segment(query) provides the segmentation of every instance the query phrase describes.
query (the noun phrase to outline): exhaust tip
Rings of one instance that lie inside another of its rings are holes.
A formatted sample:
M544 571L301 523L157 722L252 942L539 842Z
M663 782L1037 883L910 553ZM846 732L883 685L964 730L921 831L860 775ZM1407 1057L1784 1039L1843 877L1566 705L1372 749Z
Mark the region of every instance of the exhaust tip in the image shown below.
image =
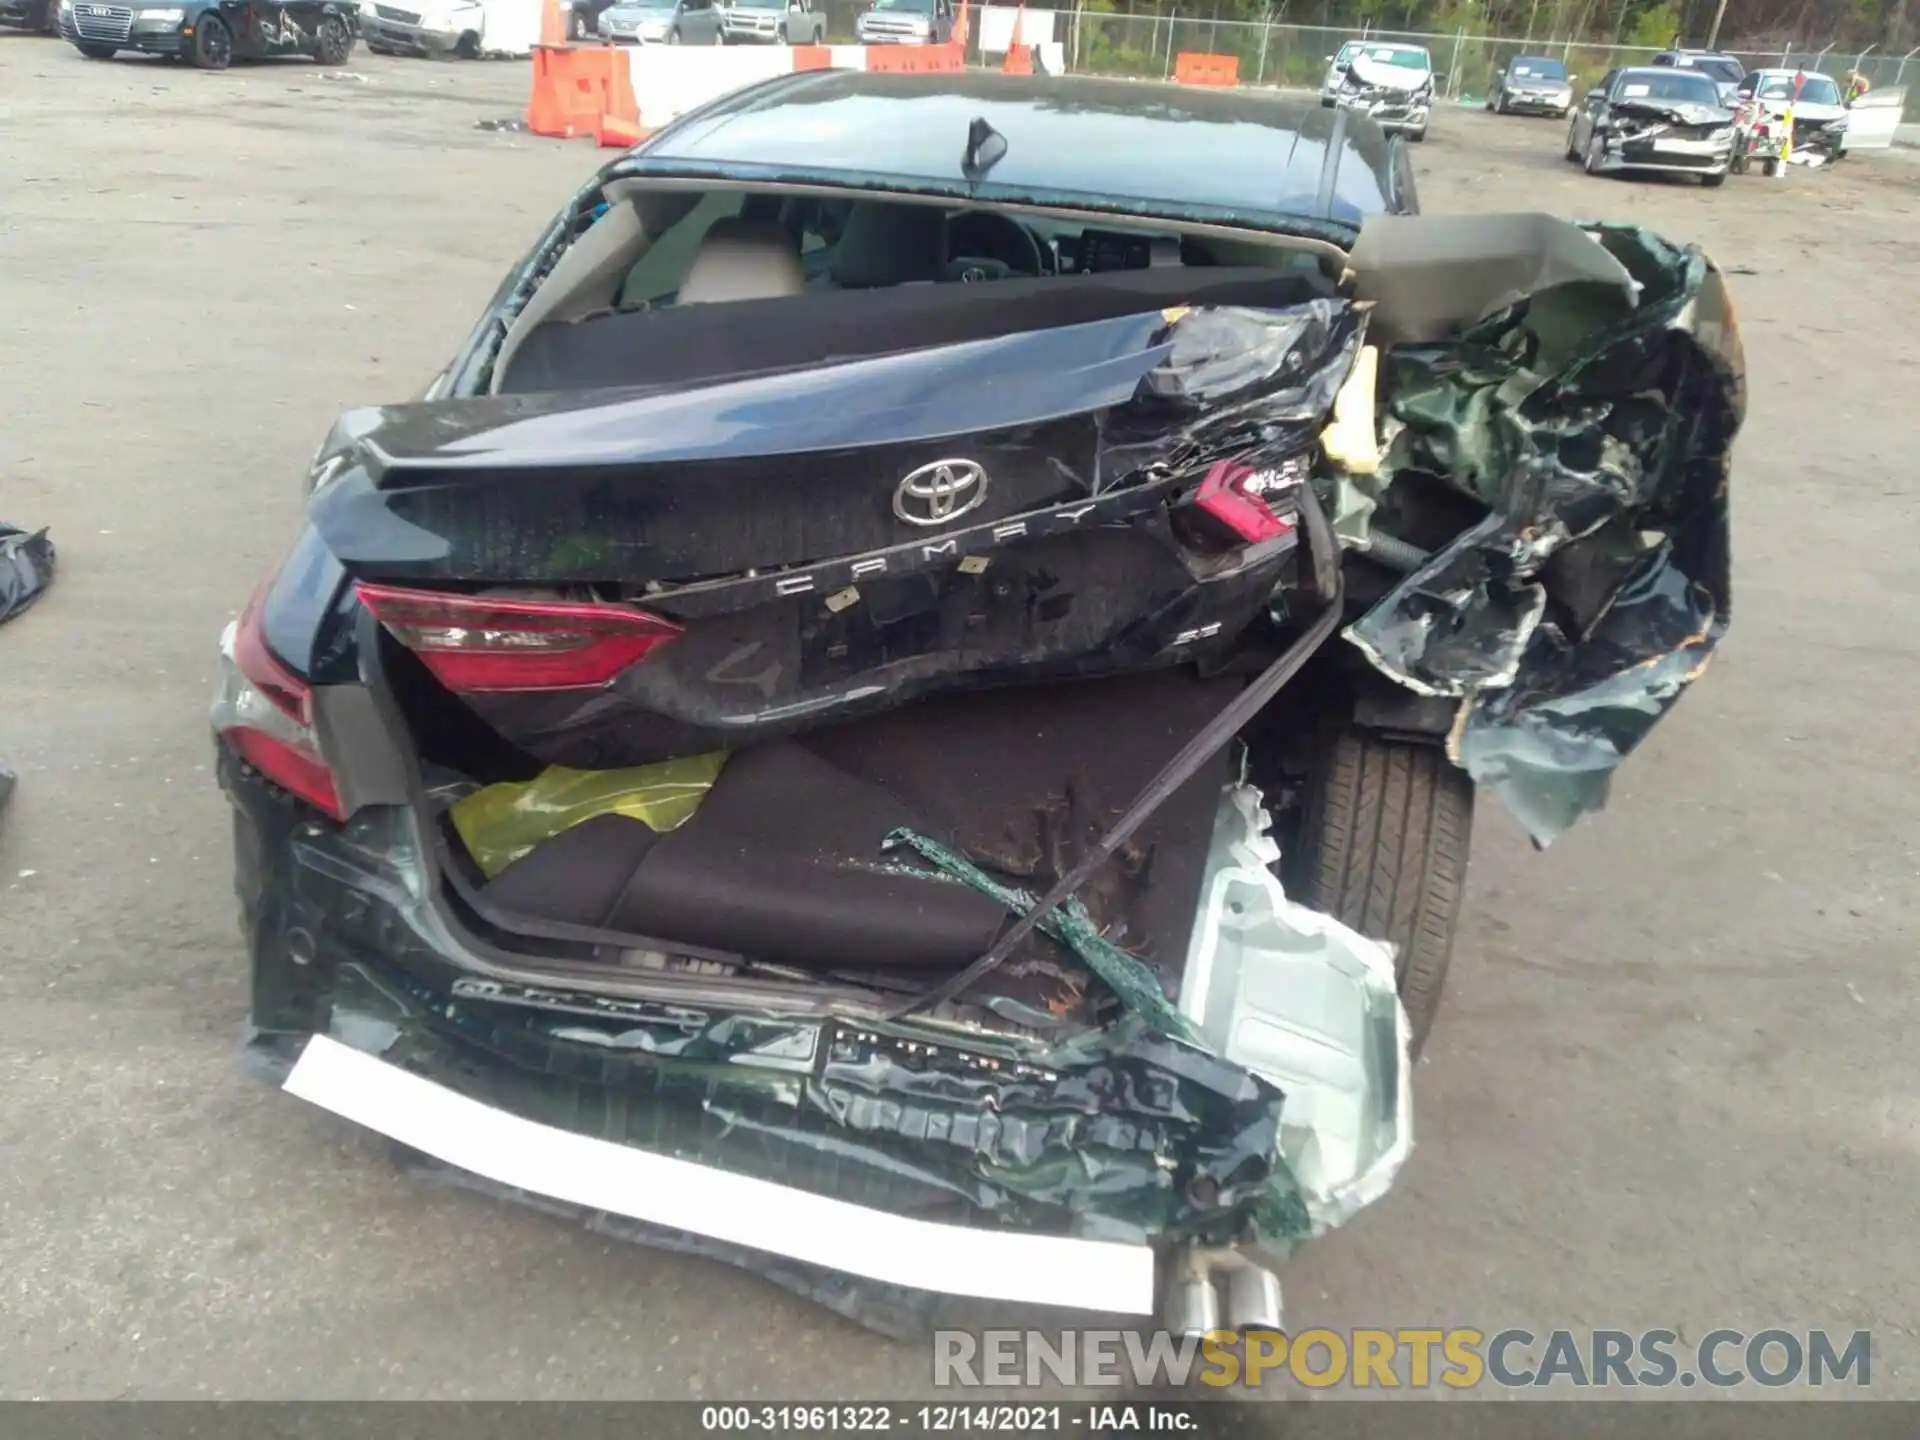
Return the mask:
M1165 1328L1177 1337L1199 1339L1222 1328L1221 1297L1209 1275L1201 1271L1191 1271L1173 1282L1169 1290L1165 1313Z
M1279 1332L1284 1330L1283 1302L1280 1281L1274 1273L1261 1267L1246 1265L1231 1270L1226 1277L1226 1302L1225 1313L1228 1327L1243 1334L1253 1331Z

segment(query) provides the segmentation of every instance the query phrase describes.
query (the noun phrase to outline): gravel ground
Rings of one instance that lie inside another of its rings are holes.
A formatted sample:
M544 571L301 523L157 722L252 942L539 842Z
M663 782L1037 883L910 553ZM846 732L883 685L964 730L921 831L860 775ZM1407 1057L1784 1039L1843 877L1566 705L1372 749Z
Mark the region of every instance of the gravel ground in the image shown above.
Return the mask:
M599 157L591 149L475 130L524 103L525 67L356 60L344 75L288 63L207 75L145 62L89 64L59 42L0 35L0 518L54 529L63 571L39 609L0 632L0 752L23 776L0 836L0 1395L16 1396L603 1397L899 1396L926 1389L930 1362L724 1268L599 1240L554 1219L397 1175L381 1146L241 1076L231 1064L245 1001L223 804L211 781L204 715L216 632L295 533L300 474L335 411L414 392L446 358L510 262ZM1358 1224L1301 1255L1286 1277L1292 1323L1610 1326L1872 1328L1875 1393L1919 1396L1920 1067L1913 986L1920 706L1911 453L1920 272L1920 166L1876 159L1719 190L1589 179L1561 161L1559 124L1446 111L1416 155L1427 210L1524 209L1641 221L1706 247L1730 270L1750 352L1751 417L1737 454L1737 624L1713 672L1622 773L1611 809L1539 856L1501 814L1484 811L1453 987L1419 1077L1421 1144L1398 1190Z

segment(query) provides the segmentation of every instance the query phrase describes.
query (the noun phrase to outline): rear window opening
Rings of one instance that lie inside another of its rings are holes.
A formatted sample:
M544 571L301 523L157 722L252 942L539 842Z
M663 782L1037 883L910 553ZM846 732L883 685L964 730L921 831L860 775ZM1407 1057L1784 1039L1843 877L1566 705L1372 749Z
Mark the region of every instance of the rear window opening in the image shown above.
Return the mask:
M673 382L968 339L964 321L893 333L889 313L926 315L1007 301L989 333L1070 323L1180 303L1227 269L1281 282L1270 303L1286 303L1307 285L1328 294L1318 251L1275 236L1226 237L1122 222L1108 223L879 196L820 196L739 189L655 189L614 182L591 220L560 254L504 330L486 382L493 394ZM1007 316L1056 288L1113 290L1115 299L1091 307L1062 296L1062 319L1039 313L1031 324L1010 327ZM770 357L757 340L821 325L843 310L872 332L864 340L826 335L810 350L791 336ZM685 353L698 331L741 331L704 362ZM1125 281L1148 277L1130 300ZM717 313L744 304L757 308L740 314ZM885 297L905 293L897 312ZM1259 294L1234 303L1268 303Z

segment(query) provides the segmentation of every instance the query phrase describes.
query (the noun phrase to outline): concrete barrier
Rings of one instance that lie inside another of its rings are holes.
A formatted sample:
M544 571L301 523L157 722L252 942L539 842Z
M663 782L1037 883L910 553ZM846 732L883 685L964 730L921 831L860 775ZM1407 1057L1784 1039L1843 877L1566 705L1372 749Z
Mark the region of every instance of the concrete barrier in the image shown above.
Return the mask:
M1180 52L1176 57L1173 78L1178 84L1213 87L1235 87L1238 83L1238 56L1201 52Z
M696 108L733 91L794 70L801 47L767 46L723 46L701 47L644 45L624 48L632 89L643 130L654 131Z
M642 128L651 133L698 107L738 89L782 74L821 69L850 69L892 73L958 72L965 66L958 44L934 46L740 46L696 47L637 46L623 49Z

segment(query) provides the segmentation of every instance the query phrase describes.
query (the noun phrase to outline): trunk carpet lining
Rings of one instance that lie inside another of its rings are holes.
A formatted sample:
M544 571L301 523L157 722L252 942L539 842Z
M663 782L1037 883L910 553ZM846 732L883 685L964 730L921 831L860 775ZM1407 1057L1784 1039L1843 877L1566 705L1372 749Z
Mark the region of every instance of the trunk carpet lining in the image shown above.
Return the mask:
M901 825L947 840L1000 877L1040 890L1072 866L1182 744L1232 698L1241 681L1163 673L948 696L791 740L750 747L735 754L704 804L684 826L661 837L625 816L600 816L560 833L502 872L481 892L494 904L521 915L677 940L805 968L909 975L960 969L987 950L1006 916L992 899L939 877L910 872L908 857L882 856L878 845ZM1217 796L1229 775L1225 753L1173 796L1081 895L1107 935L1153 962L1171 984L1185 955ZM1037 936L991 988L1056 1010L1076 999L1084 979L1058 946Z

